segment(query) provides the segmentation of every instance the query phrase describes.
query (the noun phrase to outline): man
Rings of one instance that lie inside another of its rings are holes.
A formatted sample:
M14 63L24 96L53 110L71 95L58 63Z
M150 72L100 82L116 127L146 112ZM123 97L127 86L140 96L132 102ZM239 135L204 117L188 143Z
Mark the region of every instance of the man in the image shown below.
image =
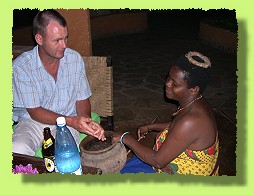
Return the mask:
M79 144L79 132L92 135L101 140L105 140L104 131L102 127L91 119L91 108L89 98L92 94L86 77L83 59L77 52L67 47L68 30L66 21L62 15L54 10L45 10L38 13L35 17L33 23L33 34L37 44L33 50L23 53L13 61L13 120L18 122L13 134L13 152L34 156L35 152L41 145L43 138L43 128L49 126L54 137L56 130L56 118L60 116L65 116L67 124L77 144Z

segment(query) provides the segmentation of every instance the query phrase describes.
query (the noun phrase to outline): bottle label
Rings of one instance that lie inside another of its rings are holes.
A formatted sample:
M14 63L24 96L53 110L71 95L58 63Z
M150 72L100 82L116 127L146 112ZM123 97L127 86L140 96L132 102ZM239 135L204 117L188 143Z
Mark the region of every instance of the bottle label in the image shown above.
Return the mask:
M53 143L52 139L50 138L47 140L43 140L43 145L44 149L46 149L52 145Z
M53 172L55 168L55 166L54 157L45 157L44 160L45 166L47 171L49 172Z

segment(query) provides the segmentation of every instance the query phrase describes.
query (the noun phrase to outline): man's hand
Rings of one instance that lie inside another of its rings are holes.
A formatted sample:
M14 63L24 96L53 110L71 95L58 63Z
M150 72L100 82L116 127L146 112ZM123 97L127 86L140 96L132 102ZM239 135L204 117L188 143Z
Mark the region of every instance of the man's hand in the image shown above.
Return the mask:
M107 139L105 138L104 134L104 130L100 125L100 124L94 121L90 121L92 122L88 123L89 127L90 127L95 131L93 135L93 136L98 138L98 139L103 141Z
M89 135L91 135L103 141L107 139L105 138L104 133L104 129L96 122L92 121L92 119L87 117L81 116L77 116L73 117L68 117L67 124L78 130L80 132L85 133Z

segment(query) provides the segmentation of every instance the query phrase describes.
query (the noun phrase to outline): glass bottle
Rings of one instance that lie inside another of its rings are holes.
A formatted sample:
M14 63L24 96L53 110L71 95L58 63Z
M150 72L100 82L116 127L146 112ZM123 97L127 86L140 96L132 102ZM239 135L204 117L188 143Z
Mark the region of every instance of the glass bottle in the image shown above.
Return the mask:
M77 175L81 175L82 172L80 155L78 149L77 145L72 135L66 125L66 122L64 117L58 117L56 121L57 121L56 141L55 146L55 160L57 168L60 173L74 173Z
M49 127L45 127L43 131L44 139L43 138L42 149L42 153L45 165L47 172L49 172L50 173L55 171L55 160L54 156L55 152L55 140L51 133L50 129Z

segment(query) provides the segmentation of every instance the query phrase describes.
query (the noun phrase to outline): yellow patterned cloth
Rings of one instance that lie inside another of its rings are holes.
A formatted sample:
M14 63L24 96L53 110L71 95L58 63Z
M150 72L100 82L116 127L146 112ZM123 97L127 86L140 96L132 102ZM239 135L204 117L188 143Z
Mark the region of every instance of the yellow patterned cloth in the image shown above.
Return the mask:
M173 175L174 174L185 174L200 175L209 176L207 175L217 176L219 167L217 162L219 151L219 144L218 133L216 139L214 145L213 145L207 149L200 151L189 150L187 149L183 152L176 158L170 162L167 166L162 169L158 169L154 168L157 172L165 172ZM155 151L158 151L161 145L164 141L166 138L168 134L168 129L166 129L163 131L157 136L156 141L154 148Z

